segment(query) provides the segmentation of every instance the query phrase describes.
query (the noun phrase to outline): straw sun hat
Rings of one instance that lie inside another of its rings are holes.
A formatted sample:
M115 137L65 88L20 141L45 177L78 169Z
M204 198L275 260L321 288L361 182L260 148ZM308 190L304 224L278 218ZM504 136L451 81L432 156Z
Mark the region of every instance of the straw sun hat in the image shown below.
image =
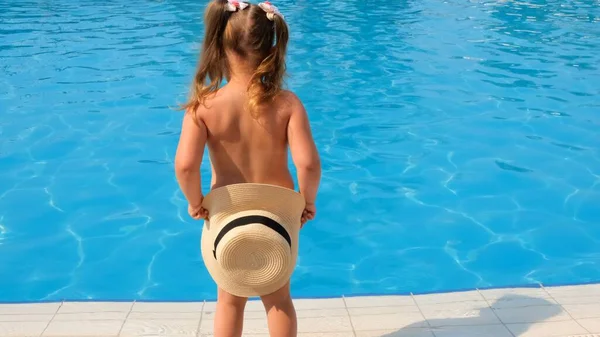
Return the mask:
M214 189L204 199L203 206L210 214L203 227L201 245L202 256L209 273L219 287L231 294L241 297L250 297L268 295L283 287L289 280L293 272L297 259L301 216L306 203L301 194L293 190L272 185L248 183L229 185Z

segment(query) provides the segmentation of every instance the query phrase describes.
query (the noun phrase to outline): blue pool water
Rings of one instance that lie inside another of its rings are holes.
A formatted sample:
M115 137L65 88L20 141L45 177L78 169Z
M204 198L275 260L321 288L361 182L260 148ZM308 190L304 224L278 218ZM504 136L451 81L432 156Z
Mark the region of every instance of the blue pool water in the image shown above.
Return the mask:
M600 6L597 1L408 0L392 2L320 0L282 0L277 3L291 25L288 86L302 98L310 114L324 169L317 219L302 230L299 262L293 280L294 296L330 296L370 293L384 294L547 283L600 282ZM215 298L215 288L199 256L199 237L202 223L190 220L172 170L182 113L171 108L184 101L195 65L202 31L200 20L205 2L188 0L34 1L14 0L0 3L0 301L80 299L194 300ZM205 189L209 182L207 161L202 168Z

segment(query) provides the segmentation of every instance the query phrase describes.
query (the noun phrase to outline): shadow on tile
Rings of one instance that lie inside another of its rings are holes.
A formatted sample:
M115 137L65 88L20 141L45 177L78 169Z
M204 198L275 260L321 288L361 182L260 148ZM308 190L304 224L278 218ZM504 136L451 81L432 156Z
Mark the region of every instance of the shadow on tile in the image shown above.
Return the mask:
M514 336L518 337L525 334L533 324L550 320L554 317L564 313L560 305L547 299L514 294L507 294L490 303L490 307L481 308L478 313L464 317L436 318L414 323L399 330L382 336L383 337L402 337L410 335L411 331L415 331L424 326L430 326L432 331L434 331L436 336L451 337L466 337L463 329L481 326L482 330L486 330L486 323L488 327L493 324L497 326L502 326L499 324L509 324L501 331L495 331L492 337ZM481 318L488 315L491 310L493 310L495 323L490 322L484 323ZM504 318L500 311L510 311L513 310L519 314L517 318L516 315L504 315L507 319Z

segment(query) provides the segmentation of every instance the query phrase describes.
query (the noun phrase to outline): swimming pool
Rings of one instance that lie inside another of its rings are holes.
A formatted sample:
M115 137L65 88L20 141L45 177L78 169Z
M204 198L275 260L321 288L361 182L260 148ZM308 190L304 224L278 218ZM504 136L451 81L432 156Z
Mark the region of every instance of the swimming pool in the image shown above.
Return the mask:
M596 1L400 1L394 2L281 0L277 3L291 26L288 84L305 101L323 159L324 176L318 203L319 217L302 231L299 263L293 279L294 296L311 297L372 293L385 294L548 283L600 282L600 70L600 7ZM169 108L183 101L196 61L204 2L184 0L82 1L33 2L17 0L0 4L0 292L0 301L29 301L71 299L122 300L196 300L215 298L215 289L199 257L200 223L187 218L185 203L174 178L172 163L182 114ZM204 188L208 187L208 166L203 166Z

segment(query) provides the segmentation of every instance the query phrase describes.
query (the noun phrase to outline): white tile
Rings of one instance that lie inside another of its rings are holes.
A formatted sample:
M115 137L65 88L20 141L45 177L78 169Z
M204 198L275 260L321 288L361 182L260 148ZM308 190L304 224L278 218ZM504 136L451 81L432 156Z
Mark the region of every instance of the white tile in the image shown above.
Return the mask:
M202 318L199 325L200 332L200 336L208 335L212 336L214 332L214 322L213 320L209 320ZM245 333L250 333L247 331L245 331Z
M305 318L298 321L298 333L319 333L342 332L352 332L352 326L350 322L350 318L347 316L338 316L334 317L319 317Z
M483 301L485 300L479 292L475 290L475 291L458 292L450 293L431 294L421 295L415 295L413 296L416 302L419 306L424 305L436 304L461 302L470 301Z
M554 298L556 301L562 305L584 304L596 304L600 303L600 296L589 296L577 297L567 296L569 297L561 296L555 296Z
M52 321L42 336L47 337L56 337L75 336L79 337L92 336L117 336L124 322L120 320L106 320L104 321Z
M61 304L62 303L41 303L37 304L0 304L0 315L7 314L53 314L57 311Z
M251 300L247 302L246 307L246 311L265 311L264 305L263 304L261 300Z
M588 332L574 321L572 319L571 321L549 322L530 324L508 324L506 325L515 336L522 337L563 337L584 334L584 335Z
M79 313L60 313L55 316L53 320L56 321L77 321L81 320L85 321L104 320L125 320L127 316L128 312L83 312Z
M0 317L0 322L50 322L54 315L52 314L17 314L13 315L9 314L2 314Z
M600 296L600 284L596 284L592 285L577 285L573 286L551 287L544 287L553 297L579 297Z
M485 308L478 311L464 311L460 312L454 311L448 311L428 312L424 314L427 320L432 327L452 326L463 325L469 325L473 326L478 325L493 325L501 323L491 310L493 309Z
M298 333L298 337L354 337L354 333L349 331L347 332L316 332L302 333ZM266 336L264 337L268 337L270 336Z
M328 317L345 316L349 316L346 308L342 308L340 309L326 309L304 310L296 310L296 312L298 319L309 318ZM268 314L264 311L246 311L244 314L244 318L247 320L258 319L262 319L266 320ZM212 311L203 313L203 319L208 320L214 320L215 314L216 312Z
M333 299L303 299L293 300L294 305L296 310L317 309L336 309L345 308L345 304L343 298L337 298Z
M38 337L43 331L47 327L47 322L26 322L21 321L17 322L0 322L0 336L5 337L11 337L15 336L22 337L28 337L33 336Z
M336 299L301 299L293 300L294 306L297 311L303 310L320 309L338 309L345 308L344 300L341 297ZM245 311L246 313L253 312L260 312L264 314L265 310L264 306L260 300L247 301ZM205 302L203 310L205 312L214 312L216 309L216 302Z
M526 297L520 296L508 296L503 298L491 301L489 301L491 307L495 309L498 308L516 308L520 307L543 306L547 306L551 305L558 306L558 302L553 299L549 297L545 298Z
M261 319L250 319L245 316L244 323L244 333L249 334L268 334L268 327L266 317ZM202 318L200 325L200 331L203 333L212 334L214 331L214 321L212 317L208 318L205 313Z
M297 336L300 337L354 337L354 334L351 332L338 332L336 333L298 333ZM243 333L242 337L270 337L270 335L268 334L249 334ZM208 337L215 337L212 335L206 335ZM200 337L204 337L206 336L201 334L200 333Z
M253 300L247 302L245 309L246 312L256 311L260 311L264 312L265 311L264 306L260 300ZM207 302L204 304L203 311L206 312L214 312L216 309L216 302Z
M199 320L177 320L173 319L165 320L136 320L128 319L121 332L121 336L125 337L128 336L170 336L197 336Z
M259 311L264 312L265 310L265 308L263 302L260 300L249 300L246 305L245 310L248 311Z
M351 316L372 315L393 314L397 314L402 315L406 313L420 313L420 309L416 306L400 306L374 307L352 308L347 309Z
M406 328L399 330L385 330L363 331L356 331L356 337L434 337L433 333L427 328Z
M298 319L298 333L304 334L325 333L333 333L344 332L348 333L352 332L352 326L350 323L350 318L347 316L335 316L331 317L307 317ZM269 330L266 317L259 319L244 319L244 334L268 334ZM215 322L211 319L206 319L202 316L202 321L200 325L200 331L205 334L211 334L214 330L213 323Z
M243 332L242 337L269 337L271 336L267 333L249 333ZM196 336L201 337L215 337L215 335L213 333L203 332L202 331Z
M576 321L592 333L599 334L600 334L600 319L594 318L590 319L579 319Z
M203 312L214 312L216 309L216 302L206 302L203 307Z
M348 297L344 298L345 303L348 308L373 307L392 306L398 306L415 305L415 303L411 296L369 296L367 297Z
M158 313L163 312L178 313L184 313L201 312L204 304L203 302L194 302L172 303L165 302L161 303L151 302L137 302L133 304L132 312L147 312Z
M494 309L494 310L502 322L506 324L513 323L538 323L556 321L563 321L570 320L571 318L568 313L563 310L559 305L550 305L548 306L536 306L526 307L510 308Z
M245 311L244 314L244 320L262 319L266 319L266 312L262 311ZM202 314L202 319L205 320L214 320L215 314L216 316L216 311L207 311L203 313Z
M329 317L337 317L341 316L346 317L348 316L348 309L344 308L338 309L326 309L304 310L297 310L297 315L298 319L308 318ZM267 314L262 314L265 315Z
M297 336L300 337L354 337L354 333L350 332L327 332L325 333L298 333ZM262 333L258 334L252 333L243 333L241 337L270 337L269 333ZM214 337L214 334L200 332L199 337Z
M503 325L484 325L482 326L450 326L435 328L434 331L436 337L505 337L513 337L510 331Z
M501 324L491 309L487 306L487 302L483 301L469 301L465 302L459 302L438 304L424 305L420 306L421 311L431 326L435 327L444 326L469 325L488 325Z
M268 333L250 333L242 332L242 337L270 337ZM200 331L200 332L198 335L198 337L215 337L215 335L211 332L204 332Z
M72 313L85 313L114 312L129 312L133 306L133 302L64 302L60 308L58 312L59 314Z
M345 316L335 316L333 317L317 317L303 318L298 320L298 332L307 334L320 333L353 332L349 317ZM268 329L267 320L266 317L261 319L244 319L244 334L268 334ZM207 334L213 333L214 329L213 325L215 321L207 319L203 317L200 328L201 332Z
M488 303L483 300L477 300L475 301L468 301L448 303L429 304L419 305L420 310L477 310L489 308Z
M267 313L264 311L256 311L248 310L244 312L244 319L247 320L266 320L267 318ZM214 319L215 313L216 312L208 312L203 314L203 319Z
M592 318L597 318L600 322L600 301L599 303L589 304L581 304L567 305L563 305L563 307L573 318L577 319Z
M268 327L267 320L266 318L262 318L260 319L245 319L244 322L244 331L247 333L268 333Z
M380 312L376 314L356 315L351 314L350 317L355 331L393 330L398 330L408 328L423 328L428 326L422 314L418 311L402 311L396 310L396 312L386 313Z
M495 289L479 290L483 297L491 302L495 300L514 297L521 296L536 298L550 298L549 294L542 288L505 288L501 289Z
M161 320L168 319L183 320L187 320L194 319L199 320L202 314L201 312L131 312L127 317L127 319L136 320Z

